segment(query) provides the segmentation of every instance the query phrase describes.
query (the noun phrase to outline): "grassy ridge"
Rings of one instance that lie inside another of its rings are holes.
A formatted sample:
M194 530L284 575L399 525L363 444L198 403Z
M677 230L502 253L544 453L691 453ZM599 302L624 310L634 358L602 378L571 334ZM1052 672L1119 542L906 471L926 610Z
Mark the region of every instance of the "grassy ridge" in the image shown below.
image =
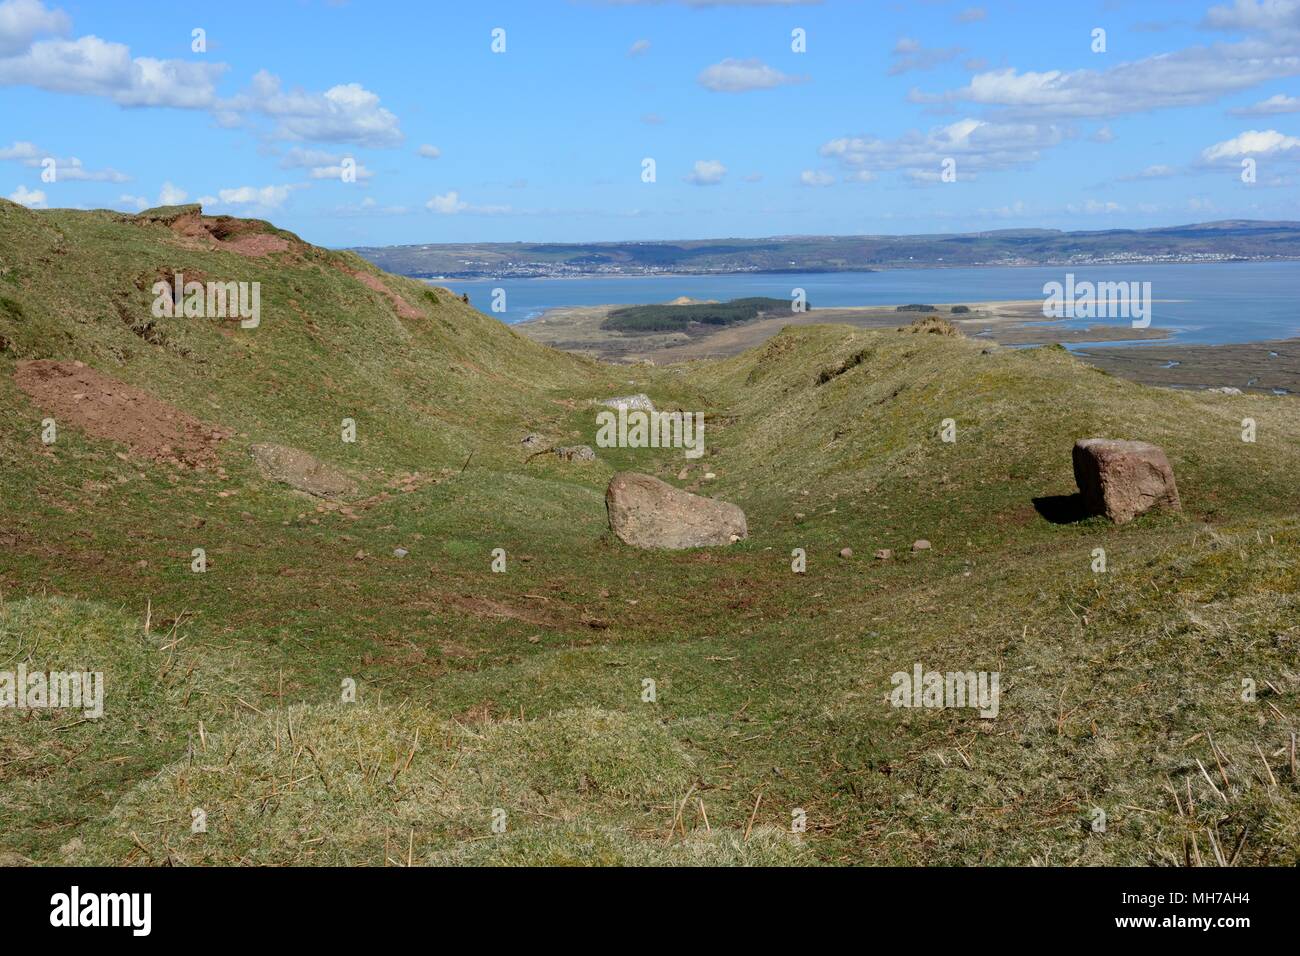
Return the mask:
M1144 388L1083 367L1060 349L990 352L959 337L798 327L731 361L665 369L604 367L536 347L472 309L394 277L368 272L425 315L402 320L386 296L354 280L355 259L306 247L258 261L181 241L163 225L104 213L35 213L0 202L0 291L23 315L0 314L0 459L0 657L50 669L74 658L101 666L109 683L105 719L74 725L78 714L0 715L0 853L32 862L323 863L1181 863L1237 852L1237 863L1295 864L1300 795L1287 750L1296 725L1299 425L1289 399L1178 393ZM64 429L53 447L39 443L40 412L12 384L16 360L76 357L238 434L222 445L223 476L121 459L121 447ZM1091 433L1156 440L1170 453L1187 511L1116 528L1097 520L1052 524L1034 503L1071 492L1070 443ZM742 504L752 537L724 551L635 553L607 535L602 492L611 473L629 467ZM148 297L129 277L175 266L227 279L263 276L263 328L244 336L190 319L164 329L172 345L144 340L109 306L120 291L147 315ZM660 408L706 412L706 457L693 464L670 450L602 449L592 465L526 457L521 434L594 444L594 398L645 390ZM890 675L919 663L938 670L999 670L1004 685L999 717L889 707ZM244 452L255 439L292 443L350 471L364 488L353 516L260 479ZM356 445L339 442L338 422L349 413L361 426ZM191 548L207 548L209 571L190 573ZM807 550L808 573L791 573L792 549ZM194 807L207 811L207 834L190 832ZM1257 420L1258 441L1241 442L1242 418ZM508 552L507 574L489 570L496 547ZM790 835L794 810L806 811L807 833ZM343 680L356 681L357 704L341 703ZM507 811L507 833L491 831L494 809ZM1108 571L1092 572L1095 548L1106 549ZM956 422L956 443L940 440L945 418ZM1096 807L1107 813L1105 833L1090 829Z

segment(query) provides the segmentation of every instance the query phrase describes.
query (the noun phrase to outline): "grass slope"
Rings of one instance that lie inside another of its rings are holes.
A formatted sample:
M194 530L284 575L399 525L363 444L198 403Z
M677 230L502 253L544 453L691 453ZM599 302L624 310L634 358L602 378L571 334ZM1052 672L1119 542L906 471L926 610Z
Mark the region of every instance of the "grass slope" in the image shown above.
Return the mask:
M1144 388L1081 366L1060 349L992 350L953 336L801 326L727 362L660 368L608 368L540 348L460 303L342 255L302 245L255 259L169 229L170 210L135 219L110 213L32 212L0 201L0 588L0 661L50 669L75 658L106 672L106 717L0 712L0 855L34 863L703 863L1212 863L1297 863L1300 789L1289 755L1297 720L1300 423L1288 398L1189 394ZM174 472L66 427L51 447L39 441L41 414L12 383L17 360L78 359L236 433L221 446L222 469ZM752 536L725 550L645 554L607 534L602 493L611 473L627 467L741 504ZM1075 438L1097 434L1158 441L1172 459L1187 511L1113 527L1101 521L1049 522L1073 488L1069 452ZM528 430L561 444L595 441L594 399L634 391L707 417L705 459L692 463L670 450L599 449L595 464L527 457L518 440ZM245 332L201 320L167 320L143 338L134 325L150 304L135 278L169 270L263 283L263 327ZM918 664L937 670L998 670L1003 682L999 717L985 721L969 710L905 710L889 707L890 675ZM262 481L246 458L251 441L279 441L306 449L357 477L364 500L342 509ZM361 271L421 312L403 319L390 297L356 280ZM357 444L339 441L341 418L358 420ZM190 572L194 547L208 550L207 573ZM507 573L489 570L493 548L506 549ZM807 551L807 573L791 573L792 549ZM1241 441L1242 418L1256 420L1257 441ZM193 809L206 811L207 833L192 833ZM357 703L341 702L344 680L356 681ZM1105 548L1108 571L1092 572L1095 549ZM788 832L802 809L808 832ZM223 226L265 234L268 224Z

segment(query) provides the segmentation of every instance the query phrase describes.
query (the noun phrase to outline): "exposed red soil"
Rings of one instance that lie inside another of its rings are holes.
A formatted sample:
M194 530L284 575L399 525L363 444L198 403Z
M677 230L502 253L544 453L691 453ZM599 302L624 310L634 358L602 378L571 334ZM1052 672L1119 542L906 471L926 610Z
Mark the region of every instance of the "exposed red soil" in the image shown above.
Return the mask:
M273 253L287 251L293 246L288 240L276 235L264 233L250 233L221 243L221 248L242 255L252 257L263 257Z
M136 387L113 379L79 362L36 360L19 363L15 372L15 382L40 409L54 418L58 426L74 425L91 437L125 443L136 456L188 467L202 467L217 462L217 446L234 432L201 421Z
M390 302L399 316L405 319L421 319L425 317L423 313L385 285L379 278L368 273L349 269L339 266L347 273L367 287L384 295Z
M254 220L246 220L225 216L204 216L200 211L188 211L166 219L156 220L166 225L174 234L192 242L188 244L218 249L249 257L260 258L279 252L291 251L295 243L268 230L267 224Z

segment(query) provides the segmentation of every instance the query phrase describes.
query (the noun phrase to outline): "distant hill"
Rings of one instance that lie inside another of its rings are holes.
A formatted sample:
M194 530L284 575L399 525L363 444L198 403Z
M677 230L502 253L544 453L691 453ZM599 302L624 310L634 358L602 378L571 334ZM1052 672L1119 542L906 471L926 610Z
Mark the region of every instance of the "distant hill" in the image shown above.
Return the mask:
M960 234L772 237L760 239L717 239L659 242L434 244L357 248L353 251L387 271L421 278L450 277L462 278L626 275L667 273L694 274L867 271L879 268L1077 264L1116 262L1203 262L1300 258L1300 222L1227 220L1142 230L1124 229L1068 232L1043 229L1012 229Z

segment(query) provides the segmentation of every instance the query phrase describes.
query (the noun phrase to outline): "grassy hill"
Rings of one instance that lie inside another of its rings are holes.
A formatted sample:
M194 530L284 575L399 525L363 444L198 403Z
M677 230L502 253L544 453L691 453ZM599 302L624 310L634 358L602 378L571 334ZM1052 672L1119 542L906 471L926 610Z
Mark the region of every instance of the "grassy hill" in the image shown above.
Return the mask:
M0 862L171 863L1098 864L1297 863L1300 787L1289 752L1297 723L1300 567L1300 425L1292 399L1162 391L1111 378L1054 349L990 351L957 336L801 326L727 362L660 368L606 367L535 345L457 300L255 221L212 219L187 206L128 216L107 212L31 211L0 200L0 668L103 670L106 714L0 710ZM212 464L195 468L155 460L69 421L42 444L43 409L18 385L25 362L81 362L220 431ZM607 533L603 489L616 469L636 469L743 506L751 537L725 550L634 552ZM1114 527L1098 519L1067 522L1071 442L1088 435L1150 439L1169 452L1186 510ZM633 392L707 417L705 458L691 463L672 450L599 449L594 464L528 456L526 432L553 444L595 443L594 399ZM179 271L202 280L261 282L262 324L151 317L151 283ZM1000 672L1000 715L890 707L891 674L924 668ZM314 499L263 478L248 455L258 441L296 446L349 475L358 491L346 500ZM807 550L807 573L791 573L792 549ZM206 549L207 572L191 571L193 548ZM507 572L491 572L494 548L506 550ZM357 441L341 441L342 419L356 420ZM1257 441L1240 440L1245 417L1256 420ZM1105 548L1108 571L1094 574L1095 548ZM941 441L944 419L955 421L956 442Z

